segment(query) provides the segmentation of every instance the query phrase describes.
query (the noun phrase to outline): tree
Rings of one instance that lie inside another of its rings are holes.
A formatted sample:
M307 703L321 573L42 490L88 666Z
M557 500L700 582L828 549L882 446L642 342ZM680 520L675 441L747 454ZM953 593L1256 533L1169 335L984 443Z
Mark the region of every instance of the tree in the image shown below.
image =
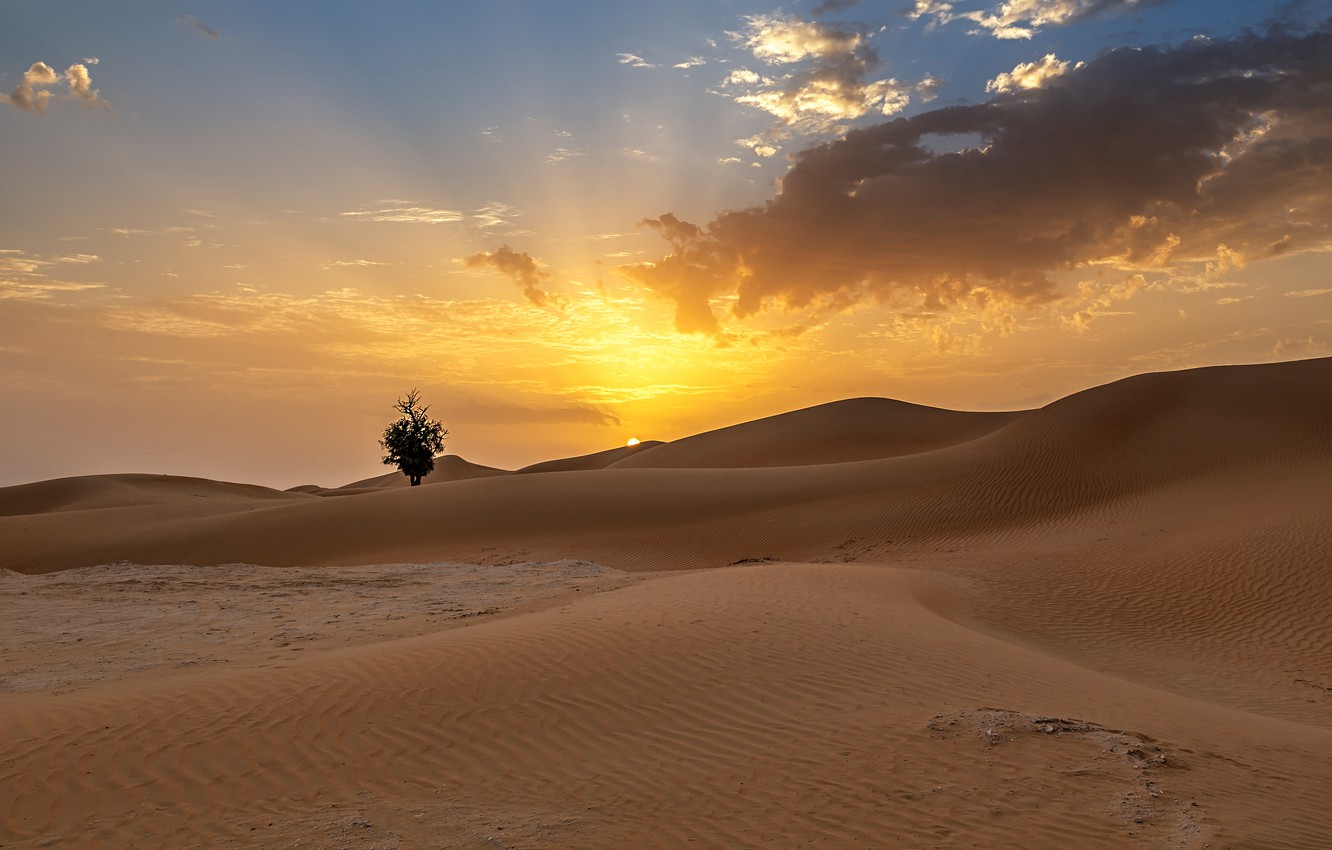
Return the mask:
M403 415L386 428L379 444L387 453L382 462L386 465L397 466L410 480L411 486L418 486L422 478L434 469L434 456L443 450L444 437L449 433L438 420L431 420L426 416L430 406L420 406L418 390L414 389L407 394L405 399L399 399L394 407Z

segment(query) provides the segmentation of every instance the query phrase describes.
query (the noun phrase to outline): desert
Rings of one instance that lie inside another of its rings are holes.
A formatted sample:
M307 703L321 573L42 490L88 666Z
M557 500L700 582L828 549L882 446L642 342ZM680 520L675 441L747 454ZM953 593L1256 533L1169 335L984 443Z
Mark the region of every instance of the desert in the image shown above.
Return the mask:
M4 612L0 622L0 847L481 847L1326 848L1332 753L1332 358L1136 375L1026 411L972 414L867 398L822 405L692 436L506 473L447 456L419 488L397 476L288 491L199 479L126 474L67 478L0 489Z
M42 1L0 8L0 850L594 850L710 848L913 850L1332 850L1332 0L680 0L648 2Z

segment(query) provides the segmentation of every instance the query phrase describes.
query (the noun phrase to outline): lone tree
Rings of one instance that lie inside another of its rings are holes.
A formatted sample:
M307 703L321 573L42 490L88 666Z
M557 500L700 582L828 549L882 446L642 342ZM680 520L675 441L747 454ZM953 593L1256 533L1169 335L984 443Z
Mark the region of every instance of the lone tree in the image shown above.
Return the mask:
M410 480L411 486L419 486L422 478L434 469L434 456L443 450L444 438L448 433L439 421L427 419L428 406L420 406L418 390L413 389L402 399L398 400L395 407L403 416L388 426L379 442L387 454L382 461L385 465L397 466Z

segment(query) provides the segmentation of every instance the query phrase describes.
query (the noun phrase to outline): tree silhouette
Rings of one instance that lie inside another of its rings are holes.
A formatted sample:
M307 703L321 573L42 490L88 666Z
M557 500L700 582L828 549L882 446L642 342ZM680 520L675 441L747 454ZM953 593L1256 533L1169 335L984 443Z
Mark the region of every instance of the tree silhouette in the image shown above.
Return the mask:
M431 420L426 416L430 406L420 406L418 390L414 389L407 394L405 399L399 399L394 407L403 415L386 428L379 444L387 452L382 461L385 465L397 466L410 480L411 486L418 486L422 478L434 469L434 456L443 450L444 437L449 433L438 420Z

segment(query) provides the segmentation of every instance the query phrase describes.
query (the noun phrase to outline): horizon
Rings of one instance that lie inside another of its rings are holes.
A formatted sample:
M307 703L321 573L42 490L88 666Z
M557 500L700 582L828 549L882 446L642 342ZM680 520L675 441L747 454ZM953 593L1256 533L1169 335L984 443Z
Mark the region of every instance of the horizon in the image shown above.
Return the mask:
M638 449L647 450L679 440L706 435L733 427L755 423L781 415L821 407L841 401L873 400L902 402L913 407L957 413L1030 413L1048 405L1022 410L1015 409L986 411L931 407L897 399L861 396L838 399L790 411L782 411L753 419L721 424L705 431L682 435L674 440L666 441L649 438L644 441L632 436L624 444L605 447L576 455L542 458L522 466L507 468L483 464L446 449L433 457L436 462L447 457L453 457L472 467L492 469L499 474L520 473L532 467L606 454L625 449ZM281 492L291 491L313 486L322 491L338 490L379 480L409 476L394 464L385 464L392 469L388 472L380 471L353 481L331 482L308 482L282 487L239 479L219 479L168 472L145 472L141 470L125 470L88 474L81 474L12 484L0 484L0 488L82 477L109 477L142 475L152 477L210 480L220 483L263 487ZM1187 372L1202 369L1272 365L1300 362L1306 360L1332 359L1332 356L1286 361L1268 361L1260 363L1217 364L1173 371ZM1078 395L1089 390L1100 389L1123 380L1161 373L1157 372L1145 372L1131 375L1093 387L1085 387L1068 395ZM422 484L451 482L456 479L446 478L431 482L429 477L433 472L423 476ZM1069 396L1063 396L1050 402L1061 401ZM602 468L594 465L593 470Z
M1021 410L1142 372L1314 358L1332 354L1331 216L1326 93L1332 86L1332 3L1042 0L1016 10L997 1L885 5L842 0L777 4L746 2L657 8L513 2L462 8L415 2L383 6L145 2L127 10L66 1L0 12L0 128L14 164L0 209L0 352L9 414L3 420L0 486L78 475L139 471L288 487L343 484L385 474L376 442L398 397L415 386L450 433L444 452L504 470L648 440L668 440L844 398L879 397L956 410Z

